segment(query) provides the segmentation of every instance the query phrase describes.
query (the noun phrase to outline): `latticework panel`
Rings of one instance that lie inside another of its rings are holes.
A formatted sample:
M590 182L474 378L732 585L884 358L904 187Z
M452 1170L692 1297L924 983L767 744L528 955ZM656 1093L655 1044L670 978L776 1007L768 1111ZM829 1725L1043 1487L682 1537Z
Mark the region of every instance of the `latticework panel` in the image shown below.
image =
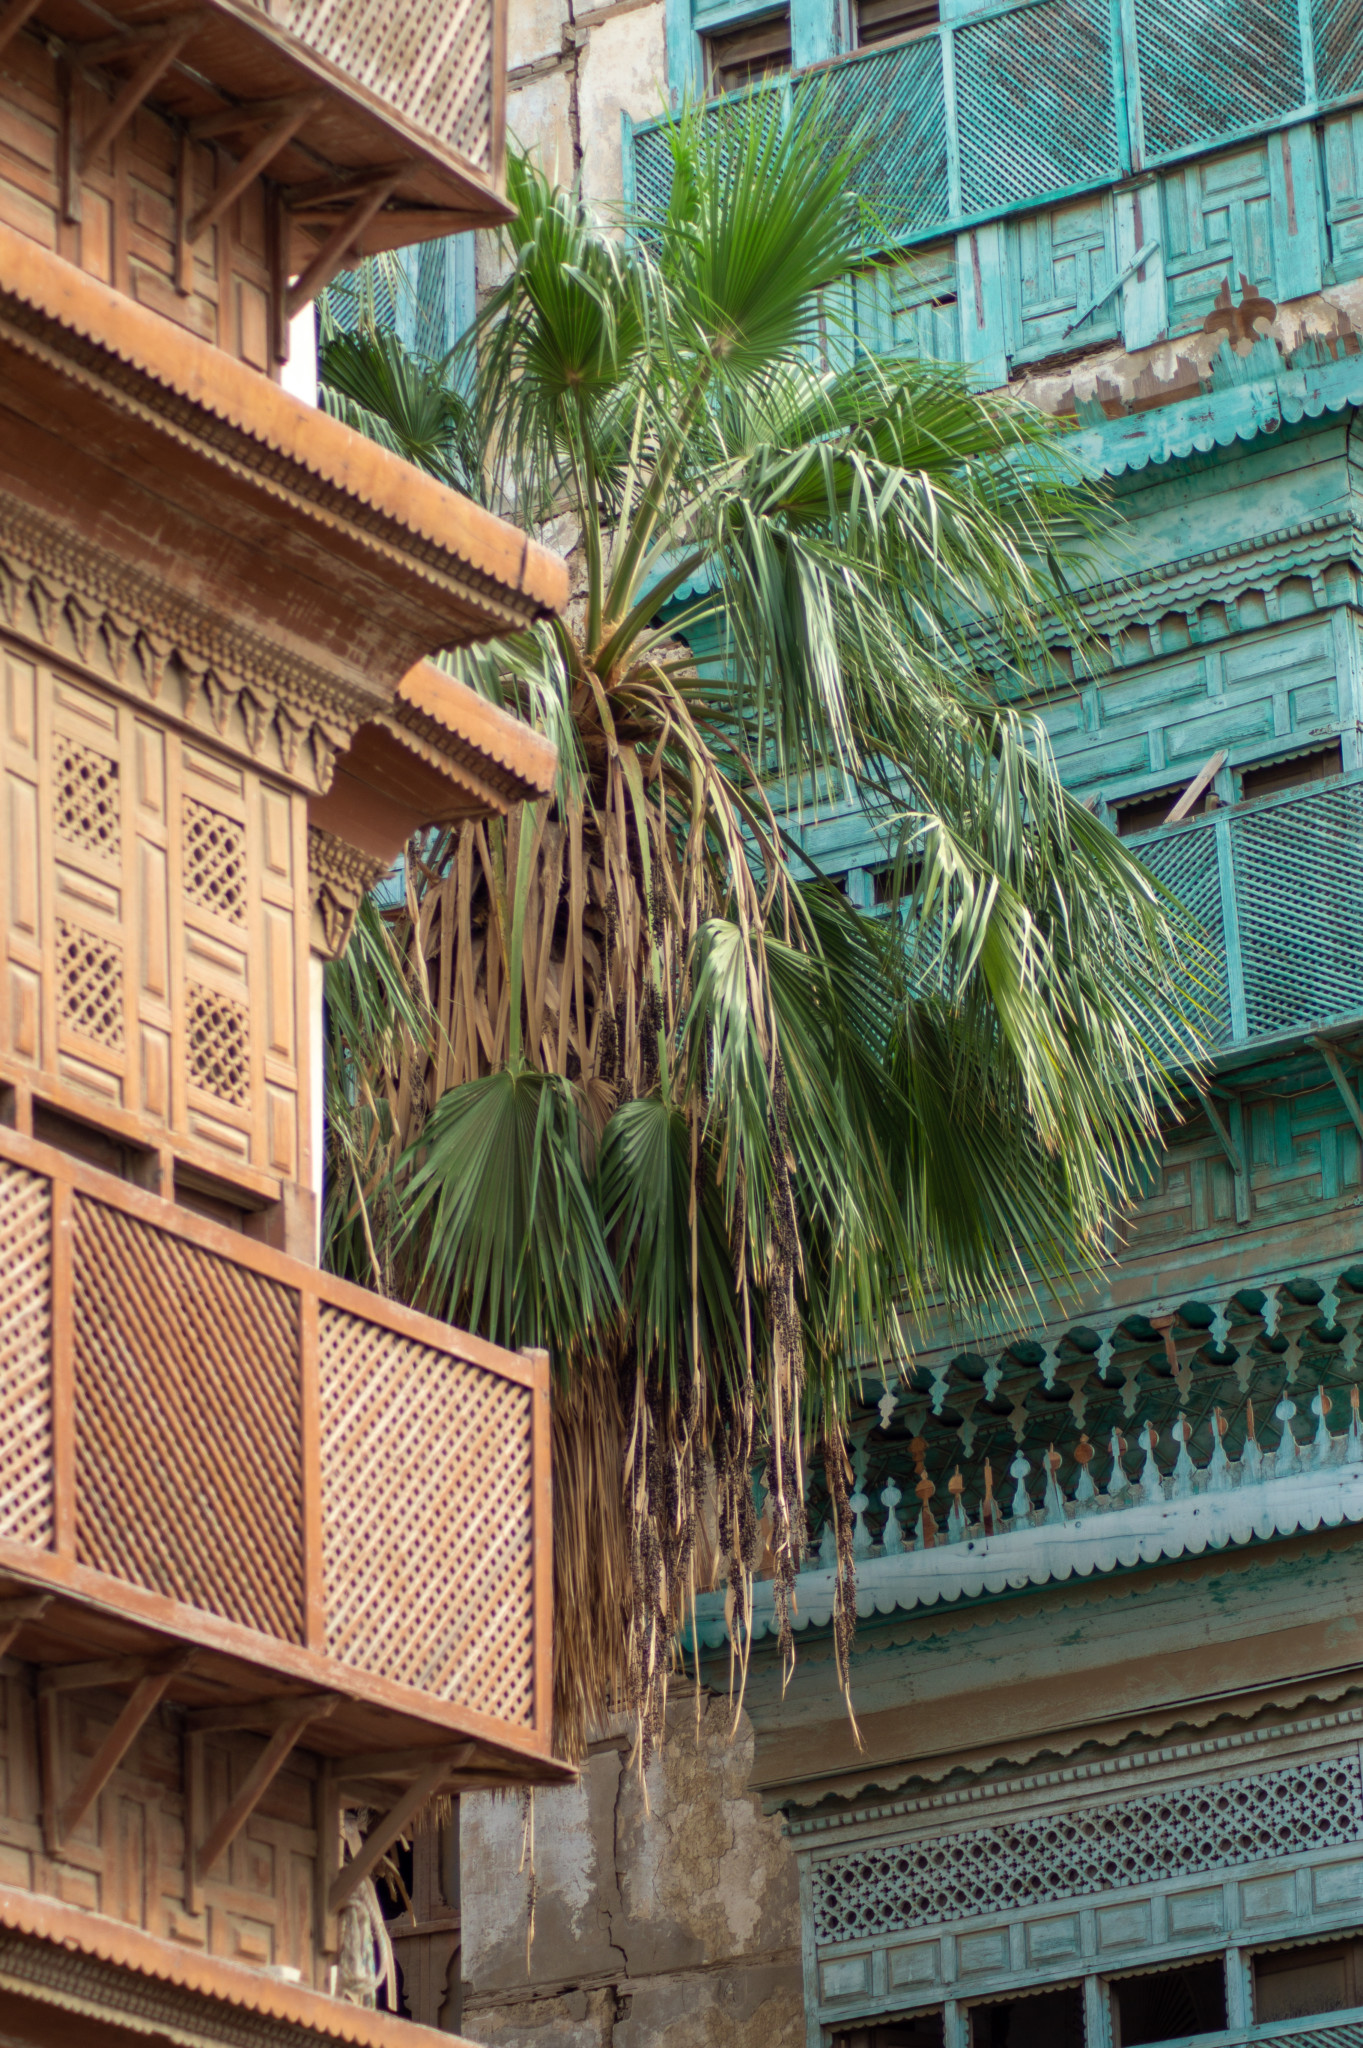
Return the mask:
M1252 1037L1363 1011L1363 784L1345 782L1230 821L1247 1032Z
M76 1397L77 1555L89 1566L279 1638L302 1640L302 1463L298 1296L292 1291L96 1201L75 1198L73 1337Z
M957 30L955 48L963 210L969 214L1074 188L1119 174L1108 0L1045 0L1041 3Z
M889 240L945 220L948 214L947 145L940 40L933 36L900 45L816 75L803 87L797 87L797 108L802 91L815 90L835 133L864 132L869 142L854 171L853 189L869 211L872 236L881 227Z
M1301 106L1303 97L1300 28L1297 0L1185 0L1176 8L1165 0L1135 0L1142 114L1147 161L1271 121Z
M320 1372L327 1652L346 1662L517 1725L532 1725L534 1708L532 1397L530 1389L324 1304L320 1321Z
M51 1199L49 1182L11 1163L0 1161L0 1388L0 1412L4 1417L4 1453L0 1461L0 1534L9 1539L45 1547L51 1542L53 1523L52 1392L51 1381Z
M245 1107L249 1096L250 1062L249 1052L250 1016L245 1006L216 991L191 982L186 987L187 1072L190 1083L237 1107Z
M372 0L287 0L270 10L302 40L416 124L485 170L491 167L493 83L493 13L491 0L407 0L400 6L375 6Z
M121 804L118 760L67 736L58 735L54 744L52 770L53 828L58 838L113 860L121 851Z
M1323 101L1352 95L1363 89L1363 0L1314 0L1312 19L1318 97Z
M1363 1839L1363 1785L1357 1752L1255 1776L1165 1789L1130 1798L933 1837L868 1847L815 1866L815 1937L822 1945L997 1912L1279 1856L1293 1856Z
M634 209L639 222L659 221L665 216L670 197L674 168L667 127L660 123L636 128L631 137L634 179Z
M124 1021L121 947L110 937L87 929L61 916L55 920L58 1003L61 1019L68 1028L113 1050L124 1044Z
M188 901L237 923L244 921L248 890L246 841L243 826L236 820L188 797L183 803L182 857L182 885Z
M1196 922L1200 950L1190 954L1180 990L1196 1021L1200 1036L1211 1046L1228 1042L1231 1035L1231 1013L1227 969L1225 921L1216 832L1213 827L1197 826L1179 833L1172 833L1139 843L1134 850L1155 876L1182 902Z

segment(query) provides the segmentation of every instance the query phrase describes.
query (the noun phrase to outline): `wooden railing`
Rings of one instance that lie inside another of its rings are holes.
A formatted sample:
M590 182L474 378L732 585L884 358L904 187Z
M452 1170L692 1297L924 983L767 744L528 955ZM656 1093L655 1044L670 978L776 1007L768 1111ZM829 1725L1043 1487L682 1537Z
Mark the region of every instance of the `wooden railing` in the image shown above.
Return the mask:
M115 1609L174 1635L411 1712L467 1727L534 1754L548 1750L550 1638L548 1385L545 1354L511 1354L323 1274L11 1131L0 1134L0 1570Z

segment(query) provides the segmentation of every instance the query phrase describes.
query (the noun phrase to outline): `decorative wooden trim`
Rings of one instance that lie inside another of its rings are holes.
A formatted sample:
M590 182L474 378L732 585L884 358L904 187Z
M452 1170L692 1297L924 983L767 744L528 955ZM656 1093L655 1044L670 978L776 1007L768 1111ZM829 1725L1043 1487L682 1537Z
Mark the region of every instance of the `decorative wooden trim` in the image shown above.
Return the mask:
M322 103L321 97L297 96L291 100L274 103L276 111L266 132L220 182L210 201L189 220L185 237L191 246L224 216L237 199L268 167ZM233 126L245 128L261 116L261 109L237 108L190 124L190 133L199 139L211 124L214 134Z
M312 949L330 959L340 958L349 943L361 898L389 871L389 863L373 858L316 825L308 825L307 852L309 895L313 914Z
M79 66L97 65L114 56L141 47L147 53L119 89L90 134L80 142L76 154L76 172L81 177L115 141L193 36L209 17L203 12L184 14L162 23L141 25L99 43L75 48L74 57Z

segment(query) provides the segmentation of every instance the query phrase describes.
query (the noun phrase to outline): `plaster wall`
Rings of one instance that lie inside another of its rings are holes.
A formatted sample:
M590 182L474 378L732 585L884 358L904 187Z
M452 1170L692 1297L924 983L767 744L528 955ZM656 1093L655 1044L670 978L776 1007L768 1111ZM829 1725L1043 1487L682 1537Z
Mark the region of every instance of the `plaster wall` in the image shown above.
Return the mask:
M675 1707L666 1741L641 1786L623 1729L592 1749L576 1786L536 1794L534 1805L534 1937L526 1958L532 1876L523 1863L527 1816L521 1802L474 1794L460 1802L465 1994L463 2026L467 2036L492 2048L791 2048L804 2041L796 1865L779 1819L766 1816L746 1786L753 1759L753 1733L745 1715L731 1741L727 1700L705 1700L698 1729L690 1699Z

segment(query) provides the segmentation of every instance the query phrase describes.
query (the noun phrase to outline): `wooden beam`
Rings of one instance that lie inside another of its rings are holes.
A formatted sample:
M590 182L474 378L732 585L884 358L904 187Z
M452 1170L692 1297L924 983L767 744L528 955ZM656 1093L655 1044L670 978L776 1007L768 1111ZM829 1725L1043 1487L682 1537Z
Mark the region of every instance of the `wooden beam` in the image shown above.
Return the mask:
M194 1654L192 1650L178 1649L149 1656L138 1656L49 1666L40 1672L38 1684L40 1695L113 1686L133 1682L168 1671L174 1675L186 1666Z
M329 284L346 262L368 223L381 210L406 172L399 170L377 181L325 240L287 295L287 313L290 320Z
M9 44L20 32L37 9L41 0L9 0L9 4L0 9L0 54Z
M40 1696L48 1711L44 1718L45 1739L54 1746L47 1773L49 1797L44 1804L48 1854L59 1855L67 1838L79 1825L179 1673L188 1665L193 1652L186 1650L160 1661L161 1668L141 1678L77 1785L63 1800L58 1789L56 1690Z
M73 62L83 69L103 66L110 59L162 41L170 33L177 32L183 24L199 28L209 16L201 8L190 13L119 28L115 33L95 41L69 46L68 54Z
M438 1756L397 1801L369 1830L357 1855L342 1866L332 1883L327 1903L329 1912L337 1913L420 1809L438 1789L442 1781L472 1755L474 1744L463 1744Z
M1345 1072L1337 1051L1330 1042L1321 1038L1312 1038L1309 1042L1322 1056L1331 1074L1339 1094L1350 1117L1358 1131L1363 1137L1363 1107Z
M0 1658L8 1653L14 1641L28 1621L40 1618L52 1601L51 1594L0 1600Z
M186 124L186 131L193 140L202 141L229 134L237 134L248 128L273 123L286 118L300 106L312 111L325 103L321 94L289 94L269 100L239 103L190 120Z
M314 207L335 207L340 201L365 197L376 183L391 176L401 178L413 167L410 159L347 173L338 171L303 186L291 187L289 193L290 210L295 214Z
M1193 806L1225 763L1226 753L1222 750L1215 753L1202 766L1170 810L1165 820L1166 825L1179 822L1191 812Z
M113 143L201 25L204 17L190 14L163 26L157 39L152 41L143 59L123 85L90 136L80 143L77 154L77 170L82 176L97 158Z
M202 1844L193 1848L194 1876L200 1886L244 1825L312 1721L328 1716L339 1702L333 1695L320 1703L314 1699L293 1702L295 1712L277 1726L258 1759Z
M296 1694L193 1710L186 1715L186 1729L192 1734L232 1731L267 1732L297 1719L318 1720L328 1717L342 1702L343 1696L334 1692L305 1695Z
M1241 1179L1245 1178L1245 1166L1241 1152L1232 1139L1229 1131L1210 1095L1199 1087L1195 1091L1214 1133L1237 1177Z
M209 230L294 137L310 116L322 103L320 97L303 99L276 122L245 156L236 164L215 191L210 202L190 219L186 232L186 238L190 246Z
M445 1746L439 1749L428 1747L364 1753L331 1759L331 1768L338 1784L395 1776L407 1776L420 1771L439 1756L447 1753ZM462 1758L460 1764L452 1765L451 1769L461 1768L468 1758ZM476 1746L468 1743L467 1747L471 1755Z

